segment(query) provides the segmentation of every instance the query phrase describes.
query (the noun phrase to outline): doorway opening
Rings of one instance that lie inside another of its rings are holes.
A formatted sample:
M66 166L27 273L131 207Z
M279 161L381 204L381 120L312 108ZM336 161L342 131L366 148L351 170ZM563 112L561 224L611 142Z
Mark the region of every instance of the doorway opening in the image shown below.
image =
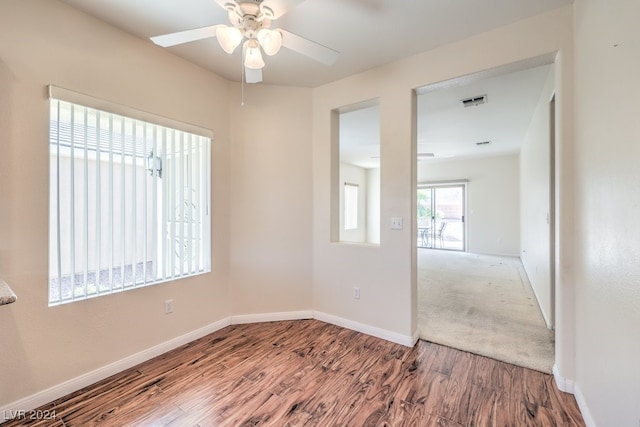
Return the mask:
M553 252L556 233L554 219L555 185L554 142L556 113L553 95L555 74L552 57L546 56L417 89L416 150L417 309L420 338L545 372L551 372L554 361L554 331L548 327L553 316L553 269L557 255ZM456 188L464 205L454 213L447 204L445 191ZM436 251L423 249L450 249Z
M418 247L424 248L460 251L465 251L465 204L466 184L447 183L435 185L423 185L418 187L417 202L418 233L417 240Z

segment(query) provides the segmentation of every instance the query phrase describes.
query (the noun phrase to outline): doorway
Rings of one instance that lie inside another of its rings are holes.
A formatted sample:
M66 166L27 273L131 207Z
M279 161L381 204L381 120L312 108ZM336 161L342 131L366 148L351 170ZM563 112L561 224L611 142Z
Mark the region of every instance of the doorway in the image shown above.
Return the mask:
M462 251L466 251L465 238L465 184L458 184L451 183L445 184L419 186L417 191L418 247L424 248Z
M548 327L551 316L548 278L556 257L550 243L555 242L554 223L554 159L549 157L556 149L553 145L555 107L553 97L555 73L551 62L530 67L523 63L466 78L417 89L416 158L417 274L417 322L421 339L446 345L546 372L551 372L554 360L554 331ZM447 230L454 230L440 201L444 196L439 189L466 182L466 207L458 222L461 226L463 250L427 250L419 247L448 249ZM438 232L443 222L447 222L440 242Z

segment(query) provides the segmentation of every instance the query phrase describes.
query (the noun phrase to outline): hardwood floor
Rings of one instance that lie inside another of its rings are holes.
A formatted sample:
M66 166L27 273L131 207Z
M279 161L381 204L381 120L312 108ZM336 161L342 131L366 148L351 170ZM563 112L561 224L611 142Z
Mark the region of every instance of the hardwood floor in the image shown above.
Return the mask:
M165 426L462 426L578 426L585 425L573 396L558 391L552 376L421 340L413 349L315 320L290 321L230 326L39 408L43 414L56 415L54 420L14 420L2 425L83 426L97 425L120 426L142 425Z

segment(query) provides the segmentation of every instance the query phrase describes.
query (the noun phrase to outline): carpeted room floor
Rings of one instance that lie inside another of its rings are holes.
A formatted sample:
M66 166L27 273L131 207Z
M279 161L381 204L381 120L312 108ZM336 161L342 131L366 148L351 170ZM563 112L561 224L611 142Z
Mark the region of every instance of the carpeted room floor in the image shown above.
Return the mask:
M418 249L418 325L422 339L551 374L554 361L554 332L547 328L520 260L516 257L492 256L468 253L425 249Z

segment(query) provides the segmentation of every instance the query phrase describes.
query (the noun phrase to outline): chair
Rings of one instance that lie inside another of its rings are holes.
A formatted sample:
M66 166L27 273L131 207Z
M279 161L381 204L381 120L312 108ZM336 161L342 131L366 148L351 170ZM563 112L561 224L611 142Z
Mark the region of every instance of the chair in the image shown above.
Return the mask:
M418 227L418 247L429 247L429 235L430 227Z
M437 231L437 233L435 237L435 239L440 241L440 247L443 248L444 246L443 241L443 237L445 229L447 225L447 223L445 222L441 222L440 226Z

